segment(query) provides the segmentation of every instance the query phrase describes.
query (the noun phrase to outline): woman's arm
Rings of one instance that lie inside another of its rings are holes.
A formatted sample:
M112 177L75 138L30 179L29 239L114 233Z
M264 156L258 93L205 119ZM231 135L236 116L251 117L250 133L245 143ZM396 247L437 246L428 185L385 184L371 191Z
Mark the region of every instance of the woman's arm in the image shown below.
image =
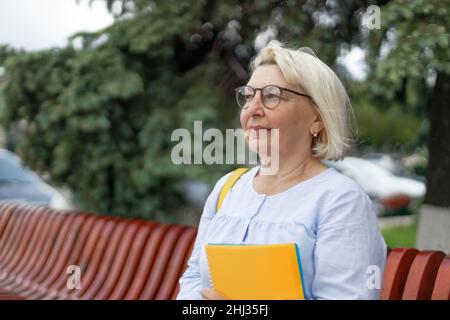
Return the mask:
M205 300L201 293L202 290L199 267L199 262L200 254L203 249L205 243L205 239L210 222L216 213L216 205L220 191L229 174L227 174L218 181L213 190L206 201L200 221L196 238L191 256L188 261L188 267L182 276L179 281L179 292L176 298L178 300Z
M200 253L204 244L204 240L211 218L209 214L209 208L208 203L206 203L200 222L197 235L194 246L191 256L188 261L188 266L186 270L182 276L179 281L179 287L180 289L176 299L179 300L202 300L203 298L201 294L201 285L199 269L199 261Z
M379 299L380 286L382 282L386 255L386 245L378 227L377 217L372 203L368 196L362 190L353 189L330 198L324 210L320 215L317 226L316 245L314 253L315 274L312 285L312 299Z

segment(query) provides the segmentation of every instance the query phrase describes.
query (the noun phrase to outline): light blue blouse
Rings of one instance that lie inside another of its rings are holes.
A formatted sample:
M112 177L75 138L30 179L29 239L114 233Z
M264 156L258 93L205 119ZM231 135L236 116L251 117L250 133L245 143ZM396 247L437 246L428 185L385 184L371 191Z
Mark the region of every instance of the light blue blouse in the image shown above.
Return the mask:
M258 165L245 173L232 188L225 199L220 210L216 214L216 205L220 191L229 174L219 180L207 200L200 221L199 227L192 254L188 261L188 267L179 281L180 289L177 299L203 299L200 292L203 288L211 287L208 264L204 245L208 243L250 244L297 243L300 251L306 299L378 299L384 269L387 250L385 242L379 230L374 205L359 185L333 168L329 168L317 175L299 183L285 191L274 195L259 194L254 190L252 182L259 169Z

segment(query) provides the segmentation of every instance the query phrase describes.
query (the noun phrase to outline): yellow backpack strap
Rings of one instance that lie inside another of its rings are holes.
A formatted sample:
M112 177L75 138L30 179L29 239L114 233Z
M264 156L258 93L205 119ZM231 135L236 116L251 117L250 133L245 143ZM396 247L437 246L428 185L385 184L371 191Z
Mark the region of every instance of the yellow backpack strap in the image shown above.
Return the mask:
M227 180L223 186L219 195L219 198L217 203L216 212L218 212L226 196L231 189L243 174L249 170L249 168L239 168L235 170L234 170Z

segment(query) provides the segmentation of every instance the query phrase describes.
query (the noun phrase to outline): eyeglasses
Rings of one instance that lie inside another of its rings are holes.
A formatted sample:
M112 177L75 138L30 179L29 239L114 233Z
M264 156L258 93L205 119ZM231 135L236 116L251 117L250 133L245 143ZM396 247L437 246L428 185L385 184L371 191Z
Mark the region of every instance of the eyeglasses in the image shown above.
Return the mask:
M255 88L245 85L235 89L236 93L236 99L239 107L245 109L249 106L257 92L259 89L261 92L261 100L264 106L269 109L273 109L277 107L280 103L284 90L289 92L301 96L310 97L308 95L291 90L287 88L280 87L275 85L268 85L261 88Z

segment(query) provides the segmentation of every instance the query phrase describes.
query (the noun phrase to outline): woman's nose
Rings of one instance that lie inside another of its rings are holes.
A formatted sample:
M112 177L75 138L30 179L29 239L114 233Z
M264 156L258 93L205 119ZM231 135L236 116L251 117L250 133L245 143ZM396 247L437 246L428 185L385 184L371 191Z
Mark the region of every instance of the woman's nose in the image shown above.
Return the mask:
M264 113L264 107L261 98L261 91L257 91L256 90L255 95L252 100L249 104L247 108L246 107L246 112L247 112L249 116L262 116Z

